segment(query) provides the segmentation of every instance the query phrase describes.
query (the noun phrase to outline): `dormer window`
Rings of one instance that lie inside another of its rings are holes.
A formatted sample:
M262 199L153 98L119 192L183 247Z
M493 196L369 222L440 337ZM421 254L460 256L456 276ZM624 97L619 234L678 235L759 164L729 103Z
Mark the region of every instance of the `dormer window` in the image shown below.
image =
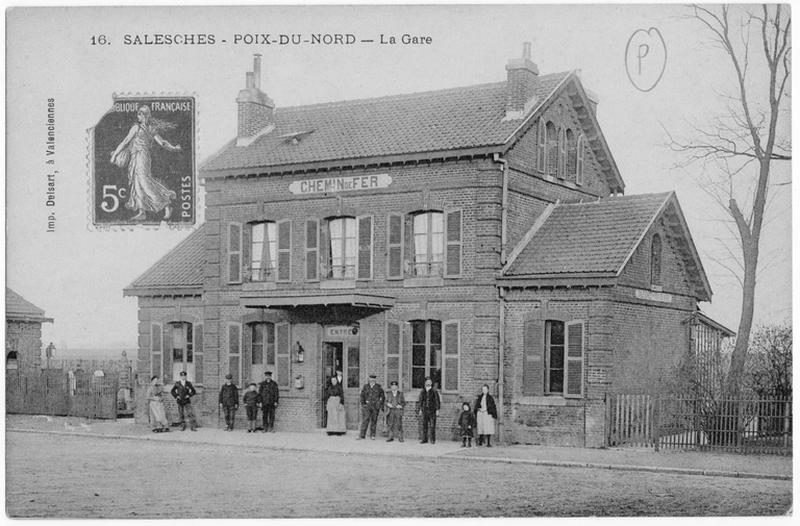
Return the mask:
M566 167L567 179L573 182L577 182L577 145L576 134L570 129L566 129Z
M546 175L555 176L557 175L559 161L558 156L558 132L555 125L550 120L546 124L546 134L545 157Z

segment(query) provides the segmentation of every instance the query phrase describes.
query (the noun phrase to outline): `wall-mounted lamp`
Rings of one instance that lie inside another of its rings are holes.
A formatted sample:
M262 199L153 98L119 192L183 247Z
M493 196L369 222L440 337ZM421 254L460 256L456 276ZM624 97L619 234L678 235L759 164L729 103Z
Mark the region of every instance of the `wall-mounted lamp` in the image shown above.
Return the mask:
M299 342L296 342L296 357L297 363L303 363L304 361L304 350L302 346Z

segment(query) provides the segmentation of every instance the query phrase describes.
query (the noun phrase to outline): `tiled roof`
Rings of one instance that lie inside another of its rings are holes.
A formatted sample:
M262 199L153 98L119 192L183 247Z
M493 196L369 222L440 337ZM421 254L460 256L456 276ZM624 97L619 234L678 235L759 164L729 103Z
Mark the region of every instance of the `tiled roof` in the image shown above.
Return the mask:
M420 93L275 109L275 129L246 146L237 147L235 139L202 165L201 170L209 172L303 163L471 148L503 144L519 126L523 120L505 120L506 82L493 83ZM563 72L540 76L535 96L538 103L543 102L570 73ZM311 131L294 144L288 135Z
M670 197L672 193L661 193L613 197L587 202L556 205L550 215L507 268L503 275L510 276L529 276L563 274L601 274L612 275L617 273L640 240L645 231Z
M44 310L41 309L28 301L8 287L6 287L6 319L26 321L52 321L51 317L46 319Z
M125 295L136 295L156 289L190 289L201 288L203 284L203 268L205 261L205 234L207 226L203 224L196 230L171 250L124 290Z

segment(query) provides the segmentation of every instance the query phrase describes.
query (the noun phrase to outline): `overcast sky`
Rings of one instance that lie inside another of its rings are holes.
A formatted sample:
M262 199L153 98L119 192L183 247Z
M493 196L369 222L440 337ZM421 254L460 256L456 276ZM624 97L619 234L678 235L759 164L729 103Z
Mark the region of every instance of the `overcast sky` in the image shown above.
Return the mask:
M528 6L177 8L82 8L14 10L7 15L7 284L56 319L45 326L43 340L72 348L137 346L137 299L122 297L122 290L188 233L184 231L161 230L96 232L89 230L87 132L111 106L112 93L194 93L198 101L197 161L203 161L236 134L236 98L256 51L264 56L262 87L279 107L403 93L505 80L505 62L521 54L522 41L533 41L533 59L543 74L580 68L584 85L599 95L598 118L630 194L676 190L714 291L713 304L701 308L736 331L741 293L734 278L713 260L726 254L718 239L730 237L715 202L697 188L694 168L687 171L674 168L681 158L665 146L664 127L677 136L691 136L691 123L703 123L724 108L720 93L733 93L733 78L727 58L711 44L699 24L681 18L683 6ZM767 266L757 291L756 322L788 319L791 314L791 186L776 186L761 250ZM358 39L407 34L431 36L432 45L275 46L231 44L236 33L353 33ZM625 46L636 29L659 28L668 53L662 80L649 93L635 89L625 72ZM57 232L46 233L45 123L48 98L56 99ZM215 34L217 46L124 46L123 34L196 33ZM790 182L789 163L775 169L775 182ZM91 36L106 35L111 45L90 46Z

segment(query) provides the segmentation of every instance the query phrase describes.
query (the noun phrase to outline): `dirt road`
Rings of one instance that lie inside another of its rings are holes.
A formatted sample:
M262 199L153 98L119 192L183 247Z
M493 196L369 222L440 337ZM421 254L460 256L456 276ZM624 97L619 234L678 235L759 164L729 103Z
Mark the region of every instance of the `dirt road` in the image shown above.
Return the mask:
M791 504L791 481L743 479L493 463L447 458L416 459L406 458L389 459L338 453L291 453L264 449L198 444L159 443L135 440L31 434L9 431L6 436L6 486L7 512L11 517L104 518L248 517L252 518L376 516L380 517L447 516L770 515L785 513Z

